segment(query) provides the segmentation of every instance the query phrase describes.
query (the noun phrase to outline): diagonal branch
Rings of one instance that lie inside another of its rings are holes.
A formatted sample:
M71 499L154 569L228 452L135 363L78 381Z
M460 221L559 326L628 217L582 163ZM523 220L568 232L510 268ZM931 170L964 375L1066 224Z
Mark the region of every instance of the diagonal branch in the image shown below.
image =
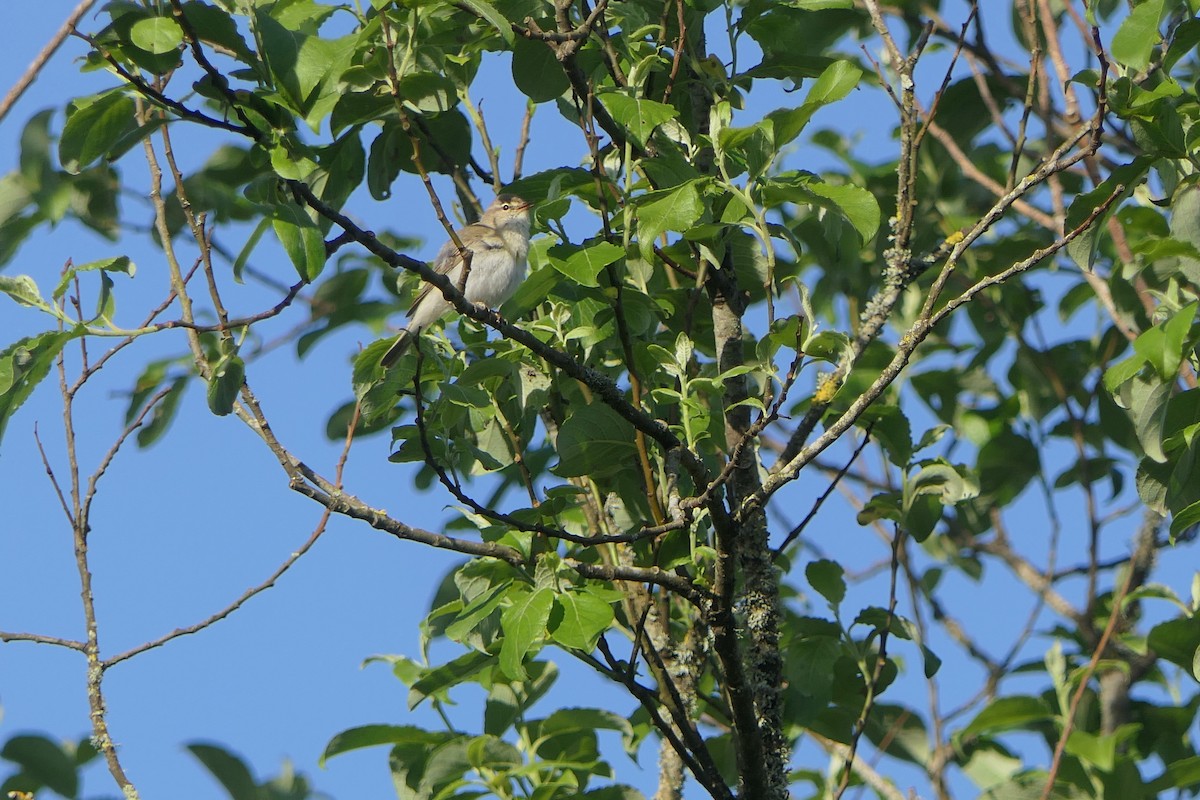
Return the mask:
M95 3L97 0L81 0L56 32L37 55L17 81L0 102L0 122L4 119L17 101L35 80L48 61L72 32L79 21Z

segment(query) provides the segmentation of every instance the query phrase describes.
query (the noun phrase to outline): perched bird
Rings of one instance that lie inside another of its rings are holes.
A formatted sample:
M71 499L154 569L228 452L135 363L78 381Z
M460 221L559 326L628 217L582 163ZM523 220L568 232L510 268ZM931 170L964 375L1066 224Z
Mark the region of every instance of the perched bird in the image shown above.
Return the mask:
M472 253L464 294L469 302L497 308L515 292L525 275L530 233L530 203L514 195L501 193L484 212L480 220L457 231L459 242ZM381 365L386 368L395 364L422 330L441 318L451 307L438 288L427 282L421 289L408 313L408 324L381 359ZM463 258L452 239L443 245L432 265L435 272L447 276L457 289L462 281Z

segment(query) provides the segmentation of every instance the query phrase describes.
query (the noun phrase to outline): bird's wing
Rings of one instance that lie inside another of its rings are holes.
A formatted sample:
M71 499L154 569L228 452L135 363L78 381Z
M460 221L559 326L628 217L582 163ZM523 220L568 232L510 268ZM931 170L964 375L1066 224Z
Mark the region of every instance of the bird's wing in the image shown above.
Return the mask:
M461 255L453 240L449 240L440 249L432 265L435 272L442 275L450 275L462 262ZM465 242L465 238L469 237L477 241L469 246L473 249L492 249L491 240L496 238L494 228L474 222L457 232L460 240ZM425 298L434 290L441 292L432 283L424 282L408 311L410 318Z

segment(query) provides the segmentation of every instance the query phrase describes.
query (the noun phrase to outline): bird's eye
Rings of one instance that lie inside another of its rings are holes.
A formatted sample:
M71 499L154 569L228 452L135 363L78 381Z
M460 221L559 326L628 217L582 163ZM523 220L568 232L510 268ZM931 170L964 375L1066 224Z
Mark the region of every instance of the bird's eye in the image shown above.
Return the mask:
M502 204L502 209L506 211L511 209L511 205L507 203Z

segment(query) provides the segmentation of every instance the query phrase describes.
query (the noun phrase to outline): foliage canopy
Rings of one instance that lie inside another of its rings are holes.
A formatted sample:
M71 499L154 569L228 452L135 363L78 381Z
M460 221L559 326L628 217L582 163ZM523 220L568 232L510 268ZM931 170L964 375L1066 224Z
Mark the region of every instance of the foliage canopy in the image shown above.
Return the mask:
M24 425L22 404L59 383L66 435L61 465L48 464L74 541L87 634L75 641L5 627L0 638L75 649L88 660L91 740L71 748L34 736L11 737L0 754L19 766L3 788L78 796L77 768L100 756L127 797L138 793L109 732L103 695L105 673L182 632L115 655L99 648L88 552L92 501L111 462L188 426L187 386L203 385L208 411L252 432L277 462L286 485L326 511L311 537L269 580L189 631L214 624L304 556L332 515L455 557L421 625L421 654L385 658L414 706L433 705L448 725L366 724L333 735L324 757L382 744L399 797L638 798L600 732L615 732L631 756L650 740L659 748L656 798L734 798L839 797L853 786L890 800L911 780L932 796L1150 797L1200 786L1200 759L1190 735L1197 704L1200 580L1187 593L1158 579L1160 549L1185 547L1200 520L1197 288L1200 284L1198 0L1019 0L1006 4L856 0L386 0L340 5L304 0L112 0L87 41L86 70L108 74L111 86L28 120L17 168L0 180L0 292L38 314L39 327L0 349L0 436ZM456 215L470 222L501 187L537 203L529 277L502 310L477 308L415 256L410 226L373 232L375 221L428 204L448 235ZM256 369L282 319L299 360L348 331L374 340L323 377L346 384L348 401L324 425L345 450L333 469L320 469L274 430ZM390 462L413 465L416 484L455 504L444 530L427 530L359 493L342 475L349 450L389 471L377 443L390 438ZM112 361L136 372L123 424L88 478L70 432L98 372ZM67 263L58 273L16 274L43 231L68 219L120 244L145 236L156 248L153 267L122 254ZM462 318L424 336L394 371L380 368L387 323L427 280ZM221 747L190 748L233 797L308 797L308 781L292 774L264 783ZM567 656L619 691L621 707L547 708L544 699ZM998 591L1026 594L1026 619L1015 636L961 621L966 597L1004 606ZM150 227L139 227L123 201L147 165ZM473 716L445 711L466 683L486 694ZM517 92L516 113L483 100Z

